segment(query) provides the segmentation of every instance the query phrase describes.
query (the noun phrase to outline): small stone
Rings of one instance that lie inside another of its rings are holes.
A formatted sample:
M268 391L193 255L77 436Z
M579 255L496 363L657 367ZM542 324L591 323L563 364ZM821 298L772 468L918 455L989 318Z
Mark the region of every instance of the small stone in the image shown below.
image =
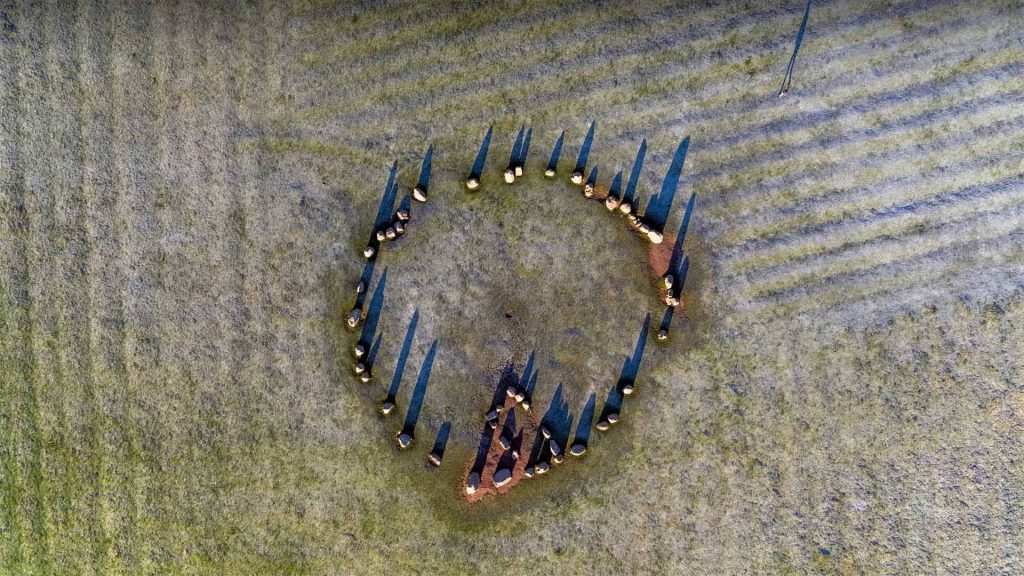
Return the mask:
M556 455L552 455L552 462L555 464L561 464L564 460L564 453L560 453Z
M394 227L388 227L385 232L385 237L386 235L387 240L393 240L397 237L397 233Z
M524 173L524 170L522 166L517 165L516 167L515 165L514 172L516 177L522 177Z
M396 212L396 219L402 222L406 222L410 220L410 213L406 210L401 209Z
M545 177L549 178L553 178L556 174L556 170L549 168L545 170Z
M503 468L496 471L494 475L494 480L495 486L500 488L506 484L511 480L512 476L511 471L507 468Z
M652 243L657 244L662 243L663 239L663 234L656 230L651 229L647 233L648 238Z
M668 340L669 334L668 330L664 329L660 329L657 335L657 340L662 341Z
M478 179L471 177L466 180L466 186L468 190L473 191L478 189L480 184Z
M363 357L366 353L366 347L362 342L355 344L354 349L354 354L357 359Z
M395 233L399 236L405 233L406 229L405 224L401 221L395 222L394 229Z
M418 185L412 190L412 195L414 199L420 202L427 202L427 191L419 186Z
M551 440L549 443L549 449L552 455L555 456L562 454L562 450L557 441Z
M570 454L577 457L583 455L587 449L586 445L580 444L574 444L570 450Z
M376 254L376 250L373 246L368 246L363 250L363 254L366 259L370 259L371 258Z
M440 467L442 459L439 455L431 452L428 456L428 462L435 467Z
M497 419L498 417L498 411L493 408L485 415L485 419L488 421L492 421Z
M541 461L537 464L535 468L536 473L541 475L546 473L550 469L550 465L546 462Z
M582 172L578 171L574 171L571 177L571 183L578 185L583 182L583 176Z
M634 390L634 382L627 382L622 386L622 391L623 395L631 395Z
M666 274L662 279L662 284L665 290L671 289L674 284L674 276L671 274Z
M504 173L504 181L508 184L514 183L515 179L515 171L511 168L507 168Z
M535 469L533 466L529 466L524 469L524 475L528 478L533 478L535 473Z
M550 430L545 426L541 426L540 430L542 434L545 439L550 439L552 434Z
M523 398L525 399L521 401L521 404L524 410L528 412L531 410L531 401L527 398Z
M360 362L355 365L355 373L357 374L361 374L366 371L366 366L364 363Z
M601 431L605 431L609 429L609 422L606 420L602 419L596 424L596 428Z
M382 414L387 415L391 413L395 407L395 403L389 400L387 400L382 403L381 410Z
M618 422L620 417L621 416L617 413L614 412L607 415L607 420L610 424L614 424Z
M605 207L610 211L614 211L620 206L621 202L617 197L610 195L605 199Z
M409 447L414 439L409 434L403 433L399 433L397 437L397 442L400 448L404 449Z
M376 232L375 237L378 242L382 242L386 240L387 238L385 230L381 230Z
M361 374L360 375L360 379L362 383L368 383L371 381L372 377L371 371L368 369Z
M349 327L353 328L357 326L361 320L361 309L355 307L350 313L347 320L347 323Z
M511 441L503 435L499 437L499 444L503 450L508 450L511 446Z
M476 492L480 485L480 474L474 471L470 474L465 490L467 495L471 495Z

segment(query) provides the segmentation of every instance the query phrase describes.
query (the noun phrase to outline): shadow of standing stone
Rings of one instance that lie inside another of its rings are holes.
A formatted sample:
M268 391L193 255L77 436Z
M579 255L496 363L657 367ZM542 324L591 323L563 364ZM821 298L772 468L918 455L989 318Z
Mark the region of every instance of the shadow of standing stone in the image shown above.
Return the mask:
M436 339L432 344L424 361L411 399L404 426L397 436L400 448L407 448L413 440L415 435L415 429L423 403L437 347Z
M450 434L451 425L451 421L444 421L437 433L434 445L428 456L428 460L432 465L436 467L440 466L443 460L447 442Z

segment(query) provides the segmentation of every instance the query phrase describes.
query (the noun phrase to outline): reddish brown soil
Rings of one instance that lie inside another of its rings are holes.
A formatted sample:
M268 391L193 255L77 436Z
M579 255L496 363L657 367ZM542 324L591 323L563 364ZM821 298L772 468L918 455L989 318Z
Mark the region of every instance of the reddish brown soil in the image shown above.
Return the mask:
M490 447L484 468L481 474L480 488L473 494L468 496L463 488L463 495L469 503L477 502L487 496L508 493L524 476L524 471L534 439L539 429L539 415L536 409L532 409L528 414L521 407L517 407L514 398L506 398L505 409L500 417L497 428L493 431ZM493 476L496 471L496 467L504 451L498 441L507 414L513 409L518 411L517 418L517 424L522 422L523 437L520 449L520 457L513 467L511 480L500 488L495 486ZM463 476L463 487L468 480L475 457L466 466Z

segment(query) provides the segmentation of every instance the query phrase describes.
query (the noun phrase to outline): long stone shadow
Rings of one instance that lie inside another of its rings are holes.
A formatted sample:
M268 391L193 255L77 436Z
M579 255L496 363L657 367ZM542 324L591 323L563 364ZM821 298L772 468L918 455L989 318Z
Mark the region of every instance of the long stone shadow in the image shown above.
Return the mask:
M596 120L591 123L578 155L574 170L574 174L583 174L588 162L589 155L594 136Z
M525 137L517 159L517 166L525 171L525 167L532 138L532 127L527 129Z
M688 231L689 224L695 204L696 193L692 193L688 201L680 227L676 237L667 271L667 273L675 275L681 263L684 254L683 249L684 240Z
M582 455L587 450L596 403L596 393L591 393L586 402L578 420L570 453L576 456Z
M622 180L622 172L618 171L612 179L609 185L608 196L617 198L622 199L620 196L621 192Z
M778 96L783 96L789 91L792 79L792 75L797 57L807 25L812 0L808 0L800 27L796 39L794 50L788 64L784 78Z
M446 450L446 446L450 435L451 425L451 421L444 421L440 427L436 436L434 444L428 457L431 464L435 466L440 466L443 460L444 454Z
M369 293L369 286L371 285L376 263L376 258L369 258L365 263L359 281L360 285L363 289L357 293L354 309L362 310ZM375 237L372 242L376 243Z
M379 252L381 242L376 239L376 232L382 229L388 225L394 211L394 205L398 194L397 177L398 162L396 160L390 169L389 177L380 201L377 213L367 246L373 249L375 253L370 257L371 261Z
M523 144L523 140L525 131L525 125L522 125L519 130L511 150L507 170L514 170L517 164Z
M493 438L494 433L492 428L485 422L482 430L475 459L470 471L471 475L475 473L478 477L482 477L483 471L485 467Z
M377 282L374 292L367 310L358 343L368 347L375 336L381 312L384 304L385 290L387 279L388 270L386 267Z
M609 389L597 426L599 430L606 430L610 424L615 424L622 412L624 396L632 391L646 345L650 323L650 314L646 314L644 321L632 355L625 358L618 381Z
M546 170L547 170L546 175L554 176L557 171L557 167L564 141L565 131L563 130L560 134L555 143L552 150Z
M526 410L531 410L533 397L539 377L539 370L535 370L526 385L524 392L524 398L523 405Z
M425 194L428 192L432 166L433 145L430 145L423 158L419 178L417 184L417 188L421 190Z
M689 261L688 256L684 256L677 269L670 268L670 272L675 276L672 288L668 291L671 296L677 299L681 300L689 266ZM661 324L659 328L659 339L663 333L666 339L670 328L672 320L675 315L675 307L668 306L663 316Z
M415 335L418 322L418 308L414 313L409 324L405 338L397 361L395 370L387 396L382 405L382 410L384 414L388 414L393 410L397 403L397 397L407 361Z
M652 229L663 232L677 190L690 140L688 135L678 146L669 169L663 182L661 190L657 195L651 198L644 213L644 219Z
M547 430L550 435L548 441L552 454L564 454L571 431L573 416L563 395L563 387L561 383L557 386L547 411L541 420L541 432Z
M474 179L479 183L484 169L493 132L493 126L490 126L485 134L473 164L469 175L469 179Z
M399 437L401 442L401 436L408 436L410 442L414 438L415 427L417 423L424 399L429 379L437 348L437 341L434 340L424 360L416 385L414 389L405 421Z
M634 199L644 161L647 148L647 143L645 137L642 141L637 153L623 199L628 202L635 205Z
M371 346L364 362L364 371L361 377L364 378L363 382L369 382L372 374L373 368L375 364L382 340L382 334L378 333L374 341L372 346Z

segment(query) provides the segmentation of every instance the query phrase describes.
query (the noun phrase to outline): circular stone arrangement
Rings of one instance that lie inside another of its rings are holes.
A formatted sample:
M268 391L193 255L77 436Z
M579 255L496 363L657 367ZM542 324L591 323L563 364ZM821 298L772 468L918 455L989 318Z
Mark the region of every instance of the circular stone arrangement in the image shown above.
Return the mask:
M483 176L493 131L489 128L464 183L473 200L446 208L447 242L474 246L474 261L467 263L452 262L438 246L422 245L422 238L411 237L417 252L443 256L415 260L402 266L402 291L426 307L426 318L438 317L432 296L416 299L423 289L416 280L434 271L436 278L425 278L429 287L441 290L440 298L453 300L468 317L497 316L497 328L460 348L482 348L454 351L445 364L458 363L474 382L489 382L478 406L483 419L475 457L465 470L464 491L470 501L489 493L504 493L522 479L544 474L568 455L581 456L587 452L592 425L605 431L619 422L624 398L632 394L650 328L650 313L642 322L636 344L605 398L603 390L611 376L589 364L590 349L580 354L570 342L586 340L577 327L554 333L549 311L537 303L552 301L556 310L574 307L572 299L564 300L566 289L549 280L538 287L528 281L538 270L549 271L550 259L572 260L565 247L544 239L561 235L564 205L514 194L501 197L509 209L528 209L535 218L512 239L501 219L480 219L478 193L491 185ZM587 165L595 127L592 122L569 179L586 198L599 203L626 225L621 232L604 233L597 239L566 237L568 248L605 248L590 268L588 259L576 261L580 274L572 277L594 284L613 281L613 254L630 250L627 237L634 236L650 247L649 263L665 312L654 334L660 342L668 339L672 319L680 307L689 261L681 248L695 200L691 195L678 235L664 233L685 158L689 138L679 144L660 193L644 203L636 189L646 150L646 140L641 145L626 185L620 172L614 175L606 189L598 186L598 169ZM347 318L348 327L361 332L352 349L357 380L372 383L381 342L378 329L389 270L376 270L380 252L413 228L413 203L431 203L432 146L425 153L417 183L399 200L397 165L393 166L367 243L361 252L366 261L356 288L356 301ZM559 383L545 412L536 409L538 373L547 366L580 374L593 371L601 375L591 380L592 392L575 419ZM414 444L416 427L438 348L435 340L422 363L402 427L393 438L402 450ZM419 308L389 321L409 322L387 394L379 406L385 417L400 410L397 395L420 318ZM571 341L544 365L531 354L520 374L511 360L500 366L479 367L483 350L508 358L536 341L560 341ZM496 186L513 185L525 177L533 129L520 128L508 162ZM443 422L426 460L434 467L442 464L452 425ZM557 138L543 176L556 178L565 132ZM603 305L635 310L636 303L601 300L596 308L579 306L593 315ZM622 333L637 332L617 325L601 336L607 341ZM476 437L471 425L460 422L457 438ZM576 207L568 216L578 222L584 215ZM631 279L632 287L648 282L648 278ZM531 330L519 333L520 318ZM460 410L471 399L459 398ZM481 245L480 237L498 239ZM527 291L528 296L516 296L515 289ZM487 309L495 300L501 311ZM478 301L465 302L467 291ZM380 277L372 290L375 269ZM441 332L442 341L455 338ZM589 305L585 292L579 300ZM482 399L492 394L490 405ZM534 338L536 330L546 338Z

